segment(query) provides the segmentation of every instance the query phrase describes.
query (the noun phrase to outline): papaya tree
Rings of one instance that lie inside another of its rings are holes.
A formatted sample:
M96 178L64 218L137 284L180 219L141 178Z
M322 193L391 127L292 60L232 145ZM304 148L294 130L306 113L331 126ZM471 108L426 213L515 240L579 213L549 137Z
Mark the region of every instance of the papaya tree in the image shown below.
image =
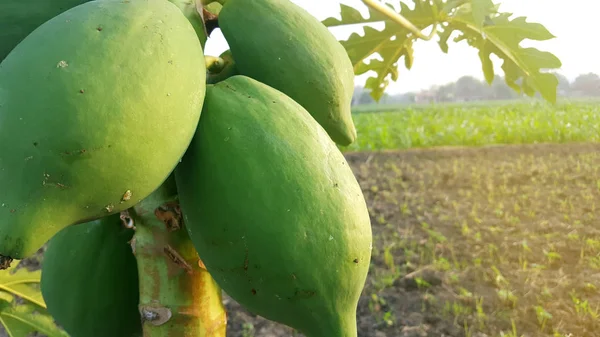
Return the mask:
M26 259L47 243L41 276L41 291L47 310L70 336L226 336L227 315L220 296L222 290L253 313L289 326L308 336L357 336L356 308L370 265L372 242L370 218L362 191L339 147L353 143L357 136L350 109L356 75L371 73L366 85L374 99L380 99L390 81L398 80L400 58L409 69L413 61L413 43L418 39L430 40L436 37L444 53L453 32L478 51L486 80L491 83L495 75L490 54L500 57L507 84L516 91L555 102L558 79L547 70L560 67L560 61L550 53L520 46L523 39L545 40L554 37L540 24L502 12L491 0L413 0L412 7L401 1L394 6L374 0L363 0L370 10L366 18L355 8L342 4L340 17L321 21L289 0L28 0L10 0L0 3L0 178L0 266L9 268L13 259ZM205 46L215 28L222 31L230 49L220 55L205 55ZM363 31L339 42L330 30L343 25L363 25ZM370 26L375 22L385 24L381 31Z

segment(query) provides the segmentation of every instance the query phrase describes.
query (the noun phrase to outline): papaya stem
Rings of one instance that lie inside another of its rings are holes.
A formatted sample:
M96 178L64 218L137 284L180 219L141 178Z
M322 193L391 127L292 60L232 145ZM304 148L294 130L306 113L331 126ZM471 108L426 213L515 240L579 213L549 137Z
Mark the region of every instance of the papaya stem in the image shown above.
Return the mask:
M198 255L184 227L181 213L177 200L174 180L171 176L160 188L128 212L135 225L135 235L131 242L132 248L138 264L140 300L139 309L143 322L143 337L155 337L179 336L186 337L225 337L227 317L222 301L221 290L206 269L202 268Z
M394 11L377 0L362 0L367 6L375 10L388 17L395 22L399 24L410 31L417 37L423 40L428 41L432 39L437 33L437 23L435 23L430 34L426 36L422 32L419 28L418 28L411 22L399 13Z

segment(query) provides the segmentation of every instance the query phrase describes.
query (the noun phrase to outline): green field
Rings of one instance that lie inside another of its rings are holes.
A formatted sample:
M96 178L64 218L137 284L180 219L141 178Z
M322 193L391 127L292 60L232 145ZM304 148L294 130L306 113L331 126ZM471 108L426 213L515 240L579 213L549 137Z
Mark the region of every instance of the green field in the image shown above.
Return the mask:
M553 105L539 101L509 102L479 102L467 104L422 105L406 106L371 106L355 108L354 119L359 137L355 143L343 150L348 151L367 151L387 149L400 149L442 146L477 146L493 144L554 143L577 142L597 142L600 138L600 102L580 100L581 101L563 102Z

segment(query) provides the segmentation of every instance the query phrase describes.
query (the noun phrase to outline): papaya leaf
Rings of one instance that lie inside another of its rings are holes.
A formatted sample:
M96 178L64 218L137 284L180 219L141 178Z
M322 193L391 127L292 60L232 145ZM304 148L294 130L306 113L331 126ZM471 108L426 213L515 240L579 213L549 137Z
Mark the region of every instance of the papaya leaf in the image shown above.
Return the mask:
M341 20L334 18L328 18L322 21L323 24L328 27L333 27L352 24L361 24L379 22L389 20L386 16L370 8L369 9L369 17L365 19L359 11L353 7L341 3Z
M398 62L401 57L405 58L405 65L407 69L411 68L413 60L413 42L414 38L409 30L392 21L384 20L384 28L379 30L369 26L362 27L364 35L354 33L345 41L340 41L346 50L354 67L355 74L359 75L371 71L376 74L368 78L365 87L371 90L371 96L376 100L381 99L390 79L397 82L398 76ZM418 28L423 29L435 23L436 13L432 4L428 1L414 0L414 10L405 3L400 1L401 14ZM328 26L346 24L367 23L383 20L381 14L370 9L370 18L364 19L357 10L342 6L342 21L332 18L324 20ZM377 55L381 56L381 60L377 59L366 60Z
M473 21L477 27L481 29L486 19L491 15L495 13L496 8L492 0L471 0L471 8Z
M10 337L27 337L33 332L38 332L50 337L70 337L67 333L56 326L50 315L43 309L31 304L15 305L0 299L0 322L4 327Z
M416 27L422 30L435 24L439 39L438 44L444 53L449 52L448 41L453 32L459 33L453 42L466 41L469 45L478 49L484 75L487 82L491 84L495 76L493 63L490 57L493 53L503 61L501 68L505 74L504 78L507 84L516 91L532 96L539 92L545 100L555 103L558 80L555 75L545 71L560 68L562 64L558 58L551 53L521 46L521 42L526 39L544 41L555 37L541 24L527 22L525 17L518 17L511 20L512 13L499 13L499 5L490 0L412 0L414 5L412 9L404 2L397 2L400 6L400 14ZM384 29L378 30L367 25L362 28L362 32L351 34L347 40L340 41L346 50L354 67L355 74L360 75L371 71L375 74L367 79L365 86L375 100L379 101L388 85L390 80L398 81L398 62L403 56L406 69L410 69L413 61L413 43L417 38L409 30L370 8L369 17L364 18L359 11L349 6L341 5L341 19L329 18L322 22L329 27L380 22L384 23Z
M20 297L35 304L40 307L45 308L46 307L39 289L39 285L41 278L41 270L31 272L24 268L17 269L17 264L13 264L11 267L0 272L0 290L1 290Z
M504 71L506 83L517 92L522 92L529 96L533 96L538 91L545 100L555 103L558 80L555 75L542 71L561 67L561 61L552 53L541 51L535 48L525 48L520 46L521 42L526 39L541 41L555 38L542 24L527 22L525 17L517 17L511 20L511 13L499 13L489 17L490 23L479 27L473 19L473 15L467 11L462 12L450 18L444 32L441 34L440 45L443 51L448 52L447 40L453 31L460 31L462 35L454 41L466 40L469 45L478 49L483 71L487 82L492 83L494 76L494 70L490 56L494 54L503 60L502 70ZM520 84L516 83L520 80Z
M5 301L11 303L14 301L14 297L13 295L9 293L4 291L0 291L0 301Z

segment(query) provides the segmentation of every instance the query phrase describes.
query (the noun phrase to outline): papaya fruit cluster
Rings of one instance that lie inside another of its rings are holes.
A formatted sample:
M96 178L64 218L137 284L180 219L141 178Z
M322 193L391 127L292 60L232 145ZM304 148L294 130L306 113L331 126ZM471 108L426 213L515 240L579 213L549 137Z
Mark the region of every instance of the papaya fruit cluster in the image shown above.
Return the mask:
M216 59L204 55L207 32L199 0L46 0L29 15L30 5L20 0L8 0L0 5L0 165L0 254L4 260L27 258L48 242L42 275L42 292L50 313L73 336L139 336L143 329L137 309L139 278L129 241L136 234L120 225L119 213L137 205L171 177L175 178L185 229L204 266L223 290L252 312L296 329L309 337L356 337L356 308L369 268L372 244L370 219L362 191L338 145L350 145L357 137L350 110L354 84L353 67L343 47L320 21L290 0L222 0L217 22L230 48Z

